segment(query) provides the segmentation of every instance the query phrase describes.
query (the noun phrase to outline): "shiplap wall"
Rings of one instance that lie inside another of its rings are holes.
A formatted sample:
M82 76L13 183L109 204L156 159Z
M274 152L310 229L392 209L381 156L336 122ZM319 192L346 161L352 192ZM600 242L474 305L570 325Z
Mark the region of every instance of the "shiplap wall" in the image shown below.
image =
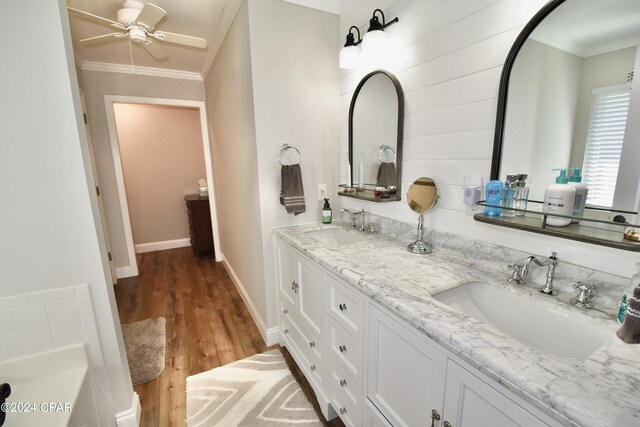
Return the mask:
M477 223L462 204L462 187L464 175L479 183L480 176L489 179L499 80L504 61L510 48L523 27L547 0L344 0L341 11L341 39L342 43L351 25L357 25L364 36L368 27L368 22L375 8L383 10L388 21L399 16L399 22L386 29L389 36L400 38L405 49L406 61L401 65L390 63L385 67L395 73L403 87L405 99L403 174L402 179L403 202L382 204L342 198L341 207L354 208L412 223L417 223L417 215L406 206L405 194L410 184L419 176L430 176L438 183L441 195L438 208L425 218L425 224L429 227L541 255L556 251L561 260L628 277L632 274L637 254ZM340 132L341 182L345 182L346 158L348 143L348 110L353 91L361 78L373 68L365 66L353 71L343 71L341 75Z

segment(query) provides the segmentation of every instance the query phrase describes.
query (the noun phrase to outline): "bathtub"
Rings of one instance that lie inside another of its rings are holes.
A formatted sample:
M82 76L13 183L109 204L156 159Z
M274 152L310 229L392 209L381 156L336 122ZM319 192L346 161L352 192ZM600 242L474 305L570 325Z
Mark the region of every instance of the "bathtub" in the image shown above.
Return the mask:
M9 383L12 391L6 402L6 418L3 427L34 426L67 426L74 427L87 426L91 427L100 425L93 385L89 371L89 364L84 344L80 344L0 362L0 383Z

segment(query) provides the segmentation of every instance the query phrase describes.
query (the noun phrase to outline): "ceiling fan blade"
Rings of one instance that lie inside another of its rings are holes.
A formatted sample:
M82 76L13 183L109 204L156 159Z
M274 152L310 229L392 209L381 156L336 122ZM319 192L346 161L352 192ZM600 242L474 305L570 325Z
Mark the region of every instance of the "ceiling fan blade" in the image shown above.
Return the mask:
M164 41L203 49L207 47L207 41L202 38L195 37L179 34L162 31L158 31L152 34L157 39Z
M114 25L118 27L123 27L119 23L109 19L96 15L77 9L71 7L67 7L68 10L78 15L83 17L92 19L108 25Z
M159 21L163 19L167 12L161 8L151 3L146 3L140 13L136 19L136 22L143 25L152 30Z
M102 41L112 37L117 38L122 37L126 37L129 35L125 33L108 33L110 34L106 34L87 38L83 39L80 40L81 43L92 43Z
M149 43L144 43L143 46L152 57L157 60L161 60L168 59L168 57L163 47L159 44L151 42L147 42Z

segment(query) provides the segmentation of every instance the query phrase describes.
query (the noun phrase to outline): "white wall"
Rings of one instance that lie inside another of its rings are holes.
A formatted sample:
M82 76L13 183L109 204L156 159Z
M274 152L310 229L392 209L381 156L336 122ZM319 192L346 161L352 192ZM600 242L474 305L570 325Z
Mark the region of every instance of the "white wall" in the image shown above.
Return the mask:
M203 81L197 81L106 72L92 71L83 71L82 76L87 107L87 113L91 129L98 172L105 209L107 225L112 248L112 253L116 267L121 271L126 271L129 266L129 254L127 250L124 225L122 221L121 207L118 197L116 178L106 115L104 95L121 95L135 97L161 98L182 100L205 101L204 86Z
M276 327L275 298L275 274L271 232L272 227L320 220L320 206L317 200L317 183L327 183L330 189L337 186L338 163L337 140L338 90L337 45L338 19L335 15L277 0L248 0L242 4L218 55L205 81L211 133L214 138L213 154L222 251L229 266L235 273L250 302L250 309L264 337ZM277 161L277 153L285 141L295 146L302 152L302 169L307 211L297 216L287 213L279 203L280 181L280 166Z
M408 60L395 70L405 92L405 127L403 177L403 192L413 180L424 175L433 177L440 186L442 197L438 208L426 217L425 225L441 230L532 253L544 255L556 250L560 259L580 265L589 265L594 269L625 276L631 276L637 256L633 253L482 224L466 215L462 201L462 181L464 175L489 177L490 171L497 96L501 68L512 44L524 25L547 1L491 0L346 0L341 11L340 37L343 41L350 26L357 25L363 33L374 8L381 8L389 20L398 15L400 22L388 28L387 33L402 38ZM417 216L406 206L404 193L402 203L377 204L345 198L341 200L342 207L363 208L367 211L416 224ZM340 153L346 152L347 140L348 107L352 92L365 69L354 72L343 72L341 79Z
M578 101L580 79L582 72L582 58L531 39L524 44L514 64L510 80L506 114L507 118L504 131L504 143L502 153L500 180L504 180L507 174L527 173L531 191L529 195L530 200L542 201L547 186L554 182L559 173L551 169L569 167L570 155L574 138L574 126Z
M26 2L0 2L0 16L13 18L6 21L0 30L0 35L7 42L0 44L0 56L6 59L0 71L3 82L0 97L0 133L4 136L0 148L0 198L2 205L0 212L0 297L88 284L95 303L99 335L104 354L114 408L117 413L131 407L133 392L106 257L82 116L69 33L65 1L38 0ZM32 31L24 32L24 21L33 26Z

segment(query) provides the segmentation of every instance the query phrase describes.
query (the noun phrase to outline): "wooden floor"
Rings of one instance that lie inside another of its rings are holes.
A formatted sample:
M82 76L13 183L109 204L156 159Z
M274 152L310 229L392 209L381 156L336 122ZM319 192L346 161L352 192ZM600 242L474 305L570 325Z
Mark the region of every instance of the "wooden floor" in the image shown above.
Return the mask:
M142 407L142 417L141 426L185 426L186 413L186 377L268 350L259 332L240 296L222 264L216 262L212 256L204 255L197 260L189 247L170 250L146 253L137 255L139 276L120 280L115 287L115 292L121 324L161 316L165 317L167 338L164 370L158 379L133 387L140 397ZM306 380L285 349L282 349L294 375L322 418L312 391ZM337 419L325 425L342 426L341 420Z

